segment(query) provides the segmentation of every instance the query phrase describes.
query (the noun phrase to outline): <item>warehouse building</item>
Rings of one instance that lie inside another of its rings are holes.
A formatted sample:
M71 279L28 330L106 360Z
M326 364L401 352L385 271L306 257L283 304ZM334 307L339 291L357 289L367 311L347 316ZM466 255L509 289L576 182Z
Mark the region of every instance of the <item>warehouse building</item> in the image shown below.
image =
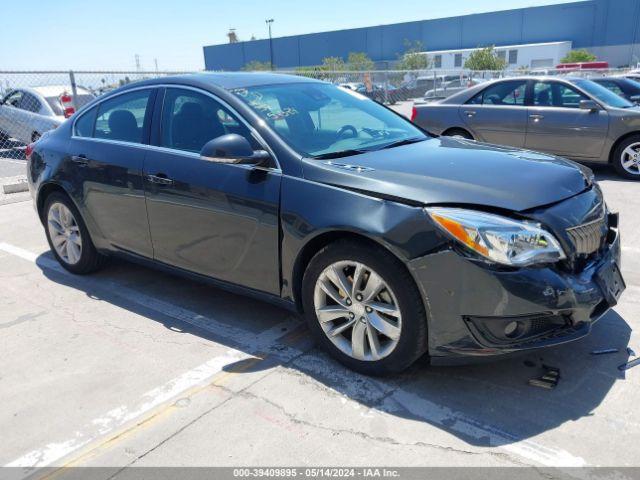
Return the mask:
M572 49L586 48L613 66L636 65L640 60L640 0L588 0L557 5L534 7L445 18L292 36L273 39L274 64L280 69L319 65L324 57L337 56L346 59L350 51L364 52L383 68L394 62L405 50L405 41L420 41L430 55L440 51L461 51L489 45L506 48L508 56L509 46L521 47L533 44L570 44ZM204 46L205 69L210 70L238 70L251 61L268 62L270 57L269 39ZM524 62L510 65L531 67L531 61L527 66Z

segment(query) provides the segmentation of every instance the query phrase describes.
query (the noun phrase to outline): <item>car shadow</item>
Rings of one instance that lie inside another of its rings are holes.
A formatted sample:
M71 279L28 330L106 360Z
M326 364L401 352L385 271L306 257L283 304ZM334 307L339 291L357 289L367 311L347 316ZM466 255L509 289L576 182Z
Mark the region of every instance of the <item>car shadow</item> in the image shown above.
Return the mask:
M596 180L599 182L602 181L612 181L626 183L638 183L638 181L636 180L625 178L617 174L615 170L610 165L596 164L587 164L588 167L594 172Z
M290 332L284 332L278 343L299 350L295 356L281 356L275 347L258 362L245 359L224 369L241 374L269 369L280 365L310 377L331 391L337 392L371 411L430 424L474 446L494 446L509 445L534 437L568 422L591 416L617 381L623 380L626 376L616 368L628 360L627 347L631 331L626 321L615 311L610 311L596 323L590 335L578 341L488 363L450 367L433 367L425 356L402 374L380 378L367 377L348 370L314 347L303 323ZM162 300L205 316L210 314L219 322L258 333L273 327L292 315L289 311L252 299L240 296L180 277L116 260L101 272L88 276L75 276L56 268L51 254L47 252L35 261L49 280L83 292L90 298L110 303L159 323L177 333L193 335L253 354L246 346L228 339L203 324L202 328L132 300L130 295L120 295L119 289L135 290L142 295ZM560 379L556 389L548 390L528 385L528 380L543 375L544 365L560 368ZM591 351L615 347L617 353L594 355ZM356 409L352 415L361 415Z

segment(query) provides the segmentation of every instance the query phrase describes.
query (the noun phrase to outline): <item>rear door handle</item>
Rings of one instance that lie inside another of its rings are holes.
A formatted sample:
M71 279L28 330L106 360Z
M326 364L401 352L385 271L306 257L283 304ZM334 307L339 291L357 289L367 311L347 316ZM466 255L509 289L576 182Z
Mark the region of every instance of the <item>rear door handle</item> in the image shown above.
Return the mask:
M147 175L146 178L149 182L154 183L160 185L171 185L175 182L174 181L166 176L166 174L160 173L159 173L155 175Z
M84 167L88 166L89 162L88 158L83 154L79 154L81 155L73 156L71 157L71 161L75 164L80 167Z
M476 111L467 110L463 113L468 117L472 117L476 115Z
M534 121L538 121L544 118L544 116L539 114L532 114L528 116L530 117L529 118L533 119Z

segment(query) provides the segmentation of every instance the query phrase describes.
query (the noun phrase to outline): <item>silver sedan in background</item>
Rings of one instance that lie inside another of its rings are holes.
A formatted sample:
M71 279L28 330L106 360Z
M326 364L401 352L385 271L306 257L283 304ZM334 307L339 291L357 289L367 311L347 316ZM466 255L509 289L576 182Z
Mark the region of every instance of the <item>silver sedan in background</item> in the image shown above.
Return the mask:
M27 87L11 90L0 100L0 148L10 137L24 144L28 144L36 140L45 132L58 127L63 122L74 113L74 107L79 108L95 98L91 92L81 87L77 87L77 97L74 103L71 94L71 88L67 86L41 86L37 87Z
M630 179L640 180L640 108L593 81L583 78L559 77L518 77L489 82L468 89L442 100L427 104L417 104L414 122L426 130L439 135L457 136L489 143L529 149L557 155L583 162L610 163L620 175Z

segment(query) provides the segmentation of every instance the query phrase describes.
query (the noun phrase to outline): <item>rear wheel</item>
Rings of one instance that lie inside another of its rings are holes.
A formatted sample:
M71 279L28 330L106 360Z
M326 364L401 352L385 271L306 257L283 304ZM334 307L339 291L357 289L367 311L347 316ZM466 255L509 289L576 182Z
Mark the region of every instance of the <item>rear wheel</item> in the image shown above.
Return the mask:
M376 375L402 371L426 351L427 346L426 317L420 294L413 280L402 264L385 250L361 242L341 241L328 245L315 255L306 270L303 281L303 301L308 324L318 343L343 364L361 373Z
M614 152L612 162L614 168L618 174L626 178L636 180L640 180L640 135L632 135L620 143Z
M455 128L457 129L451 129L443 133L443 136L447 136L451 137L458 138L473 140L473 136L467 131L463 129L459 129Z
M97 270L103 266L106 258L95 249L80 213L68 197L60 192L53 192L46 198L44 213L46 236L51 249L58 262L67 270L76 274L86 274Z

